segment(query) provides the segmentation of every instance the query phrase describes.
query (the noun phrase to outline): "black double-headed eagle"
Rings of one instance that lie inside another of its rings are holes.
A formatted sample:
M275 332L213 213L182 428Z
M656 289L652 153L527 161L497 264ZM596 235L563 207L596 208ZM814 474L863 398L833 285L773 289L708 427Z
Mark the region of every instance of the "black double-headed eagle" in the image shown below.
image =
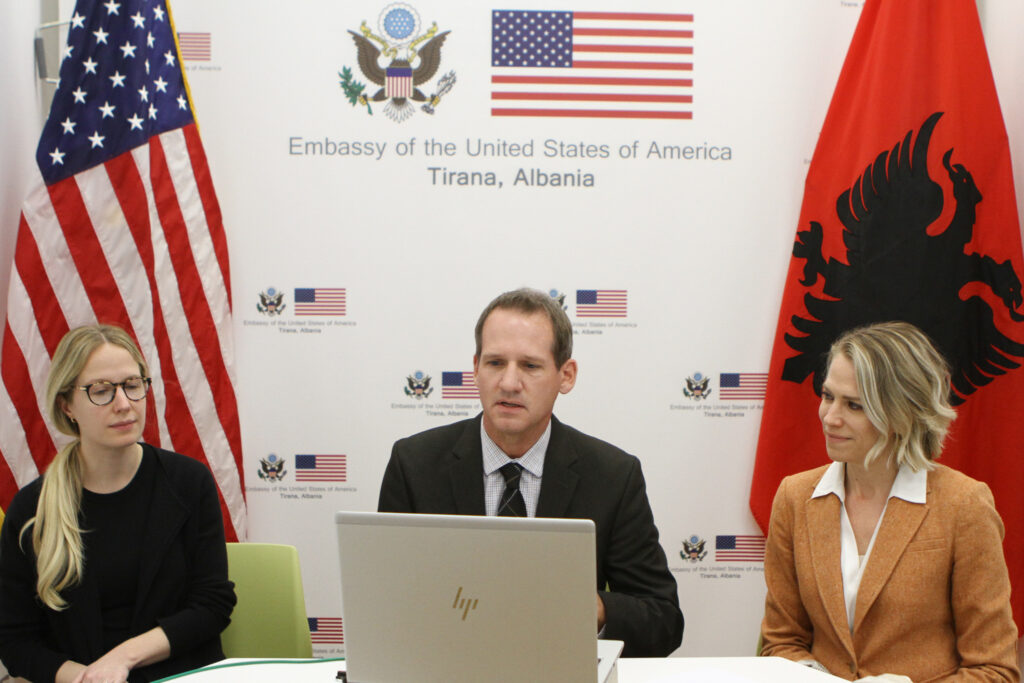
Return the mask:
M924 121L915 139L911 130L890 149L882 150L850 187L843 189L836 202L836 216L841 223L845 260L824 257L824 226L815 220L797 235L793 251L794 257L805 260L800 284L808 288L824 277L823 297L806 291L804 301L808 315L793 315L790 322L798 334L785 333L786 344L799 354L786 359L781 379L801 384L812 373L815 391L819 392L826 370L823 360L836 336L848 329L875 322L904 319L927 332L951 365L951 401L955 406L996 377L1021 368L1024 357L1024 341L1009 336L997 323L993 305L1000 300L1006 317L1013 322L1024 322L1022 284L1010 260L999 261L972 248L978 205L984 196L966 167L953 161L953 147L945 151L941 160L949 182L950 192L930 177L927 161L931 136L943 113L935 112ZM955 205L946 225L938 224L948 192ZM997 300L987 300L967 286L983 285Z

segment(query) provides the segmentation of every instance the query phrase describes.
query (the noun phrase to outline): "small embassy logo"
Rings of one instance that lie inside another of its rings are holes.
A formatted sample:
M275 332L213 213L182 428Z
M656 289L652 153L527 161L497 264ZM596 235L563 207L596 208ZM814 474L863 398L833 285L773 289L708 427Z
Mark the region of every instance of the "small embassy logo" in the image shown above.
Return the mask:
M364 77L381 88L371 96L363 92L366 85L355 80L352 69L346 65L339 74L341 88L352 106L361 105L366 107L369 115L373 114L371 102L384 103L384 115L396 122L404 121L415 113L415 105L411 102L424 102L421 110L432 115L443 97L453 88L456 81L455 71L450 71L441 77L435 85L436 91L428 98L417 86L427 84L436 74L441 64L441 49L450 31L439 33L436 22L424 33L420 34L421 24L418 12L410 4L399 2L387 5L381 12L378 19L378 29L382 35L375 35L364 20L360 27L360 33L349 31L356 45L358 66ZM381 58L389 60L387 66L381 66Z
M286 462L284 458L280 458L274 454L270 454L267 458L260 460L260 468L257 473L261 480L272 482L278 482L282 481L286 473L285 466Z
M568 307L566 303L566 294L557 289L549 289L549 296L557 302L561 306L563 310L568 310Z
M432 377L421 371L417 371L406 377L407 385L404 389L405 394L418 400L429 397L434 390L430 385Z
M680 557L684 560L694 563L701 561L707 556L708 552L705 548L705 540L693 535L689 539L682 542L684 548L680 552Z
M452 607L454 609L463 609L462 620L465 621L470 610L475 610L479 599L461 598L463 587L459 585Z
M691 377L687 377L682 391L685 396L696 401L705 400L710 397L712 390L709 386L710 377L703 376L699 371Z
M275 288L271 287L259 293L259 301L257 304L257 309L259 313L269 316L276 316L281 314L287 306L283 302L284 293L277 291Z

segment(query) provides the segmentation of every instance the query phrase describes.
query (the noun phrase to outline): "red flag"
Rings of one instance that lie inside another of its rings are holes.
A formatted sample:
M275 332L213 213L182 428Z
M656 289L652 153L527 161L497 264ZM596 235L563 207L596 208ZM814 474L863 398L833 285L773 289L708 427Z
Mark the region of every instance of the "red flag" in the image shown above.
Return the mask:
M841 331L866 323L898 319L917 324L931 336L953 366L953 395L959 413L940 461L989 484L1006 527L1005 553L1014 587L1014 613L1019 626L1024 621L1024 471L1019 449L1024 440L1024 330L1019 279L1024 266L1007 139L974 0L869 0L865 3L811 163L775 339L751 493L751 508L762 529L767 529L773 495L783 476L828 462L816 412L826 350Z
M61 439L45 419L44 386L51 355L69 328L97 321L120 325L136 338L154 376L144 440L207 462L218 484L228 540L244 539L246 517L242 486L240 432L234 386L229 263L221 215L191 107L169 13L164 2L78 0L70 22L57 90L37 150L38 178L23 205L15 251L0 360L0 503L5 508L16 490L39 475L52 458Z

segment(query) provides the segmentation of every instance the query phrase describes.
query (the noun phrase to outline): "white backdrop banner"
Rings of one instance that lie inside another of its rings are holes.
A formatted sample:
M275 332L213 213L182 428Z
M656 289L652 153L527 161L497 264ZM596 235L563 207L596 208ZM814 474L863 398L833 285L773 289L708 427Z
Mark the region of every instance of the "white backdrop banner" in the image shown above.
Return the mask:
M317 655L337 655L345 651L333 512L375 509L381 476L394 439L478 413L472 380L473 324L488 300L519 285L543 289L562 299L574 326L579 382L555 407L561 420L638 455L687 622L681 655L730 656L754 653L763 605L763 541L747 502L771 343L809 160L862 3L849 0L714 0L527 4L520 9L475 2L340 2L336 0L175 0L173 7L195 106L230 241L250 540L298 546ZM1019 167L1024 93L1017 40L1024 10L1007 2L988 2L982 16L1004 51L993 57L1011 139Z

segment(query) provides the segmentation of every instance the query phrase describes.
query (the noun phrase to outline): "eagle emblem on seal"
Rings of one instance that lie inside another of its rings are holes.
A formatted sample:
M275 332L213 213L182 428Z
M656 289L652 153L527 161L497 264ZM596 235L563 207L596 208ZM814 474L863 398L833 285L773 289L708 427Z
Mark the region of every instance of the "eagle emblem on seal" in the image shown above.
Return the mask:
M703 400L710 397L712 390L709 386L710 377L704 376L700 372L696 372L693 377L687 377L683 389L683 394L688 398L696 400Z
M421 371L417 371L407 377L407 385L404 389L406 395L419 400L430 396L434 389L430 384L432 378Z
M285 466L285 460L279 457L274 454L270 454L267 458L260 458L260 468L257 472L259 478L266 481L275 482L282 481L286 473Z
M683 540L683 548L680 552L681 559L695 563L703 560L706 556L708 552L705 548L706 541L695 535L688 540Z
M283 301L284 294L271 287L264 291L259 293L259 301L256 306L259 313L270 316L280 315L286 307Z
M373 115L372 103L382 103L384 114L394 121L402 123L416 112L416 103L422 103L421 110L433 115L442 98L453 88L456 79L454 71L449 71L439 79L432 94L428 97L420 88L431 81L438 72L441 62L441 50L450 31L439 32L435 21L427 31L421 33L420 16L413 7L405 3L394 3L385 7L378 19L378 35L363 20L359 32L349 31L356 45L358 66L364 77L379 87L373 95L365 91L366 85L357 81L351 68L345 66L339 74L341 88L351 104L366 106L368 114Z

